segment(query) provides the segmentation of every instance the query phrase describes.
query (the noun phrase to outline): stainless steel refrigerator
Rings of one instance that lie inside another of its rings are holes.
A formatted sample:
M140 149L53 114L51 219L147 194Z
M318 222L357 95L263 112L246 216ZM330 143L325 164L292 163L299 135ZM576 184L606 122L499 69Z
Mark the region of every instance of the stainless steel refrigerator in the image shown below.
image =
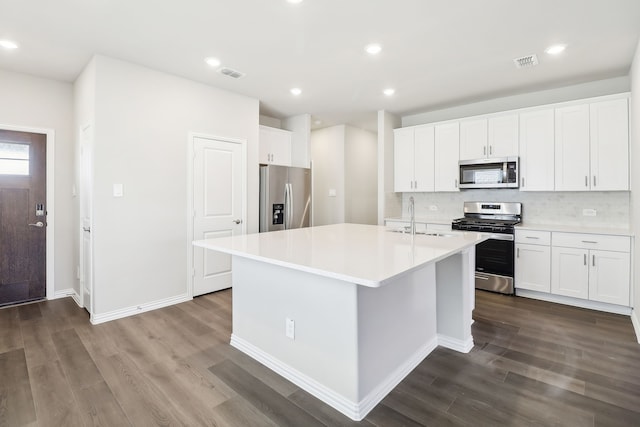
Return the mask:
M260 165L260 183L259 232L265 232L306 227L310 226L311 204L311 169L269 165Z

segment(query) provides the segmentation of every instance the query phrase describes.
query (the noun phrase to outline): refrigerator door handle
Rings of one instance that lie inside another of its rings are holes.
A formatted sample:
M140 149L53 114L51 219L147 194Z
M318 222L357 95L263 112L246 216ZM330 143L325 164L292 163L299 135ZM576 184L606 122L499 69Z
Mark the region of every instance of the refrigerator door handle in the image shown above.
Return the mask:
M285 193L284 197L285 205L285 212L283 212L284 216L284 226L285 230L290 229L291 225L291 206L292 202L291 191L291 183L285 183Z
M294 202L293 197L293 191L292 184L288 182L288 193L289 197L288 204L288 228L292 228L293 214L293 206Z

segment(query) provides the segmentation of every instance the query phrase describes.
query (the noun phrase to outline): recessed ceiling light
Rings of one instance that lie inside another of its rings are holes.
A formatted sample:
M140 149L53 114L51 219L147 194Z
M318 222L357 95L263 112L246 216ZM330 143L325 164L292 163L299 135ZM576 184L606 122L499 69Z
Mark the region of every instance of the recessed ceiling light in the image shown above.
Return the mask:
M0 40L0 47L7 49L17 49L18 47L18 45L16 43L9 40Z
M562 52L566 49L566 45L562 44L556 44L558 45L553 45L549 47L545 50L545 52L552 55L556 55L561 53Z
M293 4L298 4L302 2L304 0L287 0L288 3Z
M205 62L210 66L215 68L221 65L221 61L217 58L213 57L209 57L205 59Z
M381 45L374 43L366 46L365 47L365 51L371 55L376 55L381 52L382 48Z
M293 94L295 96L299 96L302 92L303 91L299 88L293 88L291 89L290 90L291 94Z
M395 89L391 88L388 88L383 91L383 93L387 96L391 96L395 94Z

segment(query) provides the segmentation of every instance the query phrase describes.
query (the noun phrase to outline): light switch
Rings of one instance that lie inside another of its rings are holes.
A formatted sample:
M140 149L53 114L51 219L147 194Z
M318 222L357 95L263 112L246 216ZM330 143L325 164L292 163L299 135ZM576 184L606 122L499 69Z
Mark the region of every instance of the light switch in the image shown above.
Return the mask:
M113 184L113 196L116 197L123 197L123 184Z
M329 189L328 196L331 197L336 197L337 194L336 189Z

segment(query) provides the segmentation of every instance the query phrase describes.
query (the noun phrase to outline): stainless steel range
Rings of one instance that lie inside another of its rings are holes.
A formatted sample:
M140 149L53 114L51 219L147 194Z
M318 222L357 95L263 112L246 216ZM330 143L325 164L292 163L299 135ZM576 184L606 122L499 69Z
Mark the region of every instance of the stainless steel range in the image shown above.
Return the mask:
M514 294L514 226L521 222L521 215L522 207L521 203L493 202L464 202L464 217L452 221L452 229L456 230L473 231L491 234L489 239L476 246L476 269L475 282L476 288L508 294Z

